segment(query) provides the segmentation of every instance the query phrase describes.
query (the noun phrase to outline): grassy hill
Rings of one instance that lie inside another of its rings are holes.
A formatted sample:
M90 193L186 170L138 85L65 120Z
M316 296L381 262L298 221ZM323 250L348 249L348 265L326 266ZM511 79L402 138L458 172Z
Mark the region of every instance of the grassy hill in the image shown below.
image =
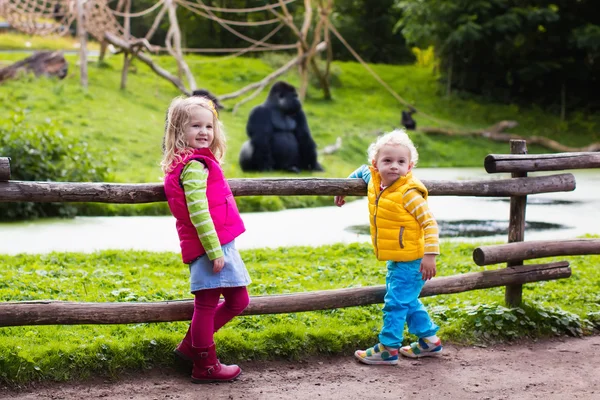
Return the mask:
M176 88L156 75L143 63L135 61L128 77L127 90L119 90L122 56L110 56L101 66L96 62L89 64L89 86L87 90L80 87L77 56L68 54L69 74L64 80L26 78L4 83L0 92L0 118L7 118L11 109L26 109L30 124L50 119L57 121L70 133L89 143L91 149L110 152L112 179L118 182L158 182L161 176L159 167L165 112L171 99L179 94ZM379 131L387 131L399 126L402 107L360 64L352 62L335 62L333 68L335 85L332 90L333 101L324 101L318 88L310 87L304 106L312 133L319 148L334 143L337 137L343 137L343 147L336 154L319 156L326 172L301 174L305 176L344 177L360 164L366 162L366 148ZM573 112L566 121L561 122L558 116L543 111L533 106L527 109L514 105L500 105L458 95L447 98L430 69L411 65L372 65L373 69L400 95L425 113L434 117L445 127L457 130L482 129L504 119L515 119L521 124L512 132L523 135L545 135L566 144L579 146L600 140L600 117ZM283 56L270 55L262 59L250 58L220 59L216 57L188 56L187 61L195 76L198 86L219 94L229 93L261 79L288 59ZM486 154L508 152L508 144L492 142L481 138L456 138L428 135L417 132L412 134L420 152L420 167L482 166ZM281 176L285 173L257 174L244 174L238 166L237 159L241 144L246 140L245 125L252 107L264 101L268 91L264 91L254 100L245 104L234 114L228 110L221 113L228 139L228 152L224 168L228 177ZM243 209L275 209L287 206L272 197L259 202L279 203L256 206L241 205ZM23 59L26 53L0 53L2 64ZM160 64L171 71L176 71L174 61L168 57L155 57ZM416 113L417 127L441 125ZM298 76L294 70L281 78L298 87ZM231 109L240 98L224 103ZM531 147L530 152L546 152L540 147ZM246 203L257 200L243 199Z

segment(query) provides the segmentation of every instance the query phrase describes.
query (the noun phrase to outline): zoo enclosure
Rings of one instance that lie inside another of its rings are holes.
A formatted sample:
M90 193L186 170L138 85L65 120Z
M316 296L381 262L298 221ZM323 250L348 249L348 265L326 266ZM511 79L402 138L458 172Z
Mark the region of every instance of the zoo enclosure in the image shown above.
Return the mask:
M527 155L525 140L511 141L511 155L488 155L483 163L488 173L511 172L511 178L473 181L423 181L431 196L510 197L508 244L479 247L474 250L473 257L476 264L482 266L507 262L507 268L436 278L427 282L422 290L421 297L502 286L506 286L506 302L512 306L520 305L522 298L522 285L526 283L566 278L572 274L567 261L542 264L523 265L523 260L564 255L600 254L600 239L524 242L526 196L534 194L573 191L576 186L574 175L567 173L545 176L527 177L527 171L552 171L585 168L600 168L600 153L568 153ZM165 322L190 320L193 312L193 300L135 303L104 303L47 301L0 302L0 327L7 326L65 324L120 324L150 322ZM9 158L0 158L0 202L95 202L131 204L166 201L162 184L65 183L51 182L11 181ZM311 311L383 303L385 285L369 287L350 288L289 294L252 297L250 305L242 315L285 313ZM366 195L366 186L361 179L309 179L270 178L266 179L229 179L234 196L271 195Z

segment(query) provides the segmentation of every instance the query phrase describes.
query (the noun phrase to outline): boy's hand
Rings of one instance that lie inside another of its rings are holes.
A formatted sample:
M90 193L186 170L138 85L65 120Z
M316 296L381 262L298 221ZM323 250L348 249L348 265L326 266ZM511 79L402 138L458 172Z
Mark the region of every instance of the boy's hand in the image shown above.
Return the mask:
M436 275L436 254L425 254L421 262L420 271L422 274L422 279L426 281L430 279Z
M334 199L334 203L339 207L343 206L345 203L345 196L335 196Z
M220 272L223 269L224 265L224 257L220 257L214 260L213 261L213 272L216 273Z

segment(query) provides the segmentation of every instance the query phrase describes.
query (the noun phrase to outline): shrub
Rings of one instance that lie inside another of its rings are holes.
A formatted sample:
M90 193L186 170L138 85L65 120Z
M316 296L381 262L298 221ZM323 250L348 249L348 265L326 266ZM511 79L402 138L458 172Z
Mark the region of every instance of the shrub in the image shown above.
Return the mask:
M87 143L67 134L63 127L49 120L39 124L28 123L26 110L17 108L9 112L9 117L0 119L0 156L11 158L11 179L15 180L38 181L71 181L75 182L88 181L105 181L108 175L108 167L90 153ZM66 203L41 203L22 202L18 203L0 203L0 220L16 220L31 219L43 217L73 217L76 213L76 208L74 204Z

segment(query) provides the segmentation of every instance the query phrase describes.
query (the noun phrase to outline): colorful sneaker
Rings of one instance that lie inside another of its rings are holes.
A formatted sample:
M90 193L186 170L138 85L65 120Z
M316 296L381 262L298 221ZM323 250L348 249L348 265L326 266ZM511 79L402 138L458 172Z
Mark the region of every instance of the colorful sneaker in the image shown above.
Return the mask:
M355 356L360 362L371 365L396 365L398 362L398 350L391 351L386 349L382 344L379 343L374 346L365 350L358 350L355 352Z
M399 349L399 353L406 357L413 358L418 358L432 356L440 356L443 350L443 347L440 340L434 343L424 338L420 338L417 342L412 342L409 346L405 346Z

